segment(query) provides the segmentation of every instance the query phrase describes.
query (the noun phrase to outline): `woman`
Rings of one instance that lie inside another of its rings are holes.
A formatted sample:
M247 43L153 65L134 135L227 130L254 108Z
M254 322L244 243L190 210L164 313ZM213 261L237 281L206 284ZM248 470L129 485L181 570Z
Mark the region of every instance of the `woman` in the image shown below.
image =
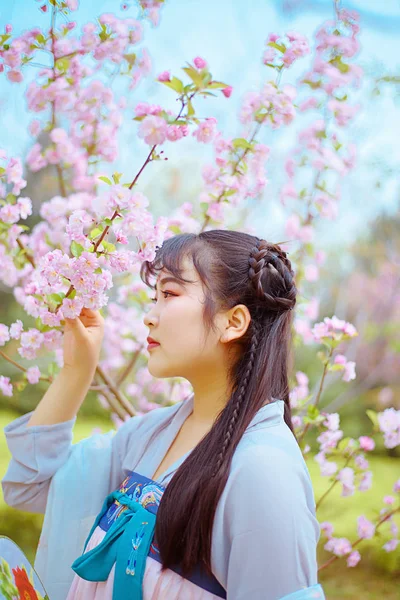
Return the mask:
M152 262L142 263L141 279L156 291L154 304L144 318L150 337L159 344L150 344L148 368L153 377L184 377L192 384L193 392L185 401L127 420L115 434L96 435L71 446L73 424L97 366L104 325L100 313L84 309L79 319L65 321L64 367L35 410L7 426L5 432L13 457L2 484L6 503L21 509L46 513L35 564L52 600L142 598L149 600L201 599L262 600L325 598L317 579L316 548L320 533L310 477L292 428L289 399L288 370L292 316L297 294L291 262L279 246L238 231L213 230L197 234L180 234L165 241Z

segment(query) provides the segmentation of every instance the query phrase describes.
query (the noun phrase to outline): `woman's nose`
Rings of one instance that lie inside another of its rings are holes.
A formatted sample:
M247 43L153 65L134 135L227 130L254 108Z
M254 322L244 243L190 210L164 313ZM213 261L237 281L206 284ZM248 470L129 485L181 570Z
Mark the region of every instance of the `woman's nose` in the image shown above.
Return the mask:
M153 312L153 308L155 307L151 307L151 309L145 315L143 320L144 324L148 327L150 325L154 325L156 321L156 318Z

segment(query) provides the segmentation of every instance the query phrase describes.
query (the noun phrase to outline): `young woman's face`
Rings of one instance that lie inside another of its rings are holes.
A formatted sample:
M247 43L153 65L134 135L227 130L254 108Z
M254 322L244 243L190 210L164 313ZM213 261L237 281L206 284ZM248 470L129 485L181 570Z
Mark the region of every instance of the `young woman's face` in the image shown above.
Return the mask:
M191 262L186 259L183 264L184 268L183 277L196 283L189 283L181 284L176 281L166 281L172 275L163 269L158 276L154 296L156 300L144 318L144 323L149 329L148 335L161 344L149 350L148 370L153 376L161 378L174 377L183 377L192 382L204 374L208 380L214 369L221 367L223 359L222 344L219 344L220 334L211 330L205 342L206 333L203 318L203 307L205 299L201 281Z

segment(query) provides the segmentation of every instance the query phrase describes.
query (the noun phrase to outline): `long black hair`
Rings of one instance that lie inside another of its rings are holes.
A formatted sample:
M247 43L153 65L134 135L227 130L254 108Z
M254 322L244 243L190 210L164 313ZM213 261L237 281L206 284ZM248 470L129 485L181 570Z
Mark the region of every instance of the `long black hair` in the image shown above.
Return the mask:
M199 275L205 292L204 319L207 331L214 330L214 317L218 311L231 308L238 304L247 305L251 316L251 322L245 334L233 343L241 345L238 357L231 365L229 375L232 386L232 394L226 405L216 418L212 427L177 470L164 491L157 514L155 535L164 569L179 565L184 576L188 575L196 565L201 565L211 575L211 545L213 521L217 505L226 483L233 454L243 434L256 413L266 403L278 399L284 400L284 420L294 435L289 400L288 367L291 345L292 316L297 294L292 267L287 255L279 246L243 232L217 229L196 234L180 234L165 240L152 262L143 262L140 274L143 281L154 290L156 285L151 281L163 268L183 282L188 282L183 278L182 258L189 258Z

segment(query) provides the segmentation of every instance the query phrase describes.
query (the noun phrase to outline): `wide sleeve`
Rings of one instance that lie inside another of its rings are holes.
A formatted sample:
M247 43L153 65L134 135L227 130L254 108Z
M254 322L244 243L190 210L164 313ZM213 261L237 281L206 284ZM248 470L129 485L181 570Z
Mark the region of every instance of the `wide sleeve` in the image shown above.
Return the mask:
M124 476L122 469L122 459L129 436L141 421L143 417L133 417L124 422L117 432L112 430L103 434L96 434L73 445L73 428L76 421L76 417L68 421L50 425L42 425L26 426L33 411L14 420L4 428L5 435L11 458L8 468L2 480L2 486L4 499L7 504L13 507L24 511L44 514L46 506L50 483L56 472L68 461L72 450L79 453L81 447L89 448L88 441L94 453L87 452L90 461L96 462L96 449L111 444L111 459L107 482L107 486L111 487L118 485ZM85 468L95 467L87 464Z
M227 600L278 600L287 596L295 598L324 598L322 589L318 584L316 551L320 530L315 514L315 504L310 478L304 461L276 449L269 451L255 447L246 451L246 455L233 470L225 499L224 516L225 539L228 546L226 572ZM308 587L310 595L303 595ZM320 594L312 597L313 592Z
M36 425L28 427L27 424L33 412L32 411L12 421L3 429L11 456L10 463L1 483L5 502L12 507L25 511L39 513L44 513L50 481L55 472L66 462L72 445L73 429L76 417L68 421L51 425Z

